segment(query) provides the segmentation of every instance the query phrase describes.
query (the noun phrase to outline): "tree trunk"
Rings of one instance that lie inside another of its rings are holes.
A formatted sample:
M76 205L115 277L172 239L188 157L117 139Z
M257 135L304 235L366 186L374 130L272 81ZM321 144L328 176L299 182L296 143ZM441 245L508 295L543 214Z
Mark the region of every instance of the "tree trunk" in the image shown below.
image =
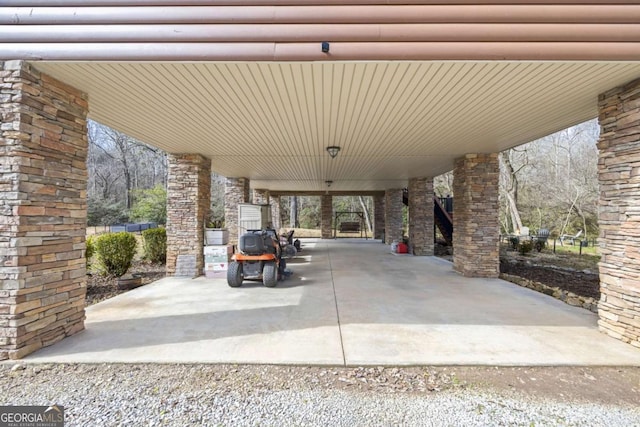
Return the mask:
M517 207L516 202L513 196L510 192L506 192L505 195L508 205L508 210L511 221L512 226L514 231L519 230L523 227L520 215Z
M370 218L369 212L365 203L362 196L358 196L359 201L364 214L366 225L369 233L371 234L372 232L372 226Z
M576 194L575 198L573 198L570 206L565 217L565 220L561 230L560 235L566 234L566 230L570 220L571 214L574 209L576 205L576 203L579 198L580 194L579 195L579 191L576 187Z
M296 228L299 226L298 215L298 197L296 196L291 196L290 199L290 227L292 228Z
M587 225L586 216L583 210L577 204L573 206L575 207L574 208L582 220L583 232L583 236L584 240L588 240Z
M505 183L505 196L507 201L508 213L510 217L513 231L520 230L523 226L517 205L518 185L517 176L509 157L509 153L508 150L500 153L500 158L503 168L503 175Z
M125 180L125 189L126 203L126 207L127 209L131 209L132 203L131 180L131 175L126 162L127 161L123 162L123 168Z

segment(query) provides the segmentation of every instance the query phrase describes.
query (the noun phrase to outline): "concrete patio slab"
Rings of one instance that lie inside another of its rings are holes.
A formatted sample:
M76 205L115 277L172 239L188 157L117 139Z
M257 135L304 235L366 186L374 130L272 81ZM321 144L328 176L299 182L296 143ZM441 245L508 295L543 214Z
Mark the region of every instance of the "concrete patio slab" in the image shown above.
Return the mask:
M595 365L640 366L640 350L608 337L597 330L597 315L583 309L569 306L550 297L498 279L467 279L453 272L451 264L438 258L391 255L388 247L376 241L346 240L305 240L302 253L288 264L294 275L274 288L265 288L261 284L247 282L240 288L229 288L224 279L189 279L167 278L87 308L86 331L26 357L26 362L177 362L342 365Z

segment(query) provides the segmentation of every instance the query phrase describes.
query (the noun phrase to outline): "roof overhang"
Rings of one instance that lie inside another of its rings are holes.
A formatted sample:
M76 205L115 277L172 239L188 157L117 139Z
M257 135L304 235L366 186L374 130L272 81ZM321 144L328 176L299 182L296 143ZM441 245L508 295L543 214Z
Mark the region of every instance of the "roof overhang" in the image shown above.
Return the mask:
M253 187L282 191L323 191L329 179L334 191L377 191L405 186L408 178L436 175L451 169L455 158L468 153L501 151L597 116L597 95L640 76L640 2L633 0L600 1L596 0L460 0L453 2L430 0L5 0L0 12L0 60L29 59L35 67L89 94L91 118L173 153L200 153L211 158L214 171L229 177L250 177ZM324 149L333 144L343 148L334 160ZM328 52L321 44L329 41Z

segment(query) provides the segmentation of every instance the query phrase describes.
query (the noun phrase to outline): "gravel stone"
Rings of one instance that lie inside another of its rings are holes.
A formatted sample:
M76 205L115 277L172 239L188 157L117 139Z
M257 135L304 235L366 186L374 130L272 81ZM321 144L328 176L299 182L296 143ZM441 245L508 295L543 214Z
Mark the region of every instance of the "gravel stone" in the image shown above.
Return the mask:
M0 403L7 405L47 405L55 403L65 406L67 426L346 426L489 426L640 426L640 406L632 404L640 393L639 370L565 370L514 368L485 368L433 367L368 367L364 368L243 365L224 365L22 364L0 364ZM565 383L574 382L579 389L613 375L630 379L630 389L612 390L613 398L606 400L608 390L601 390L605 400L548 396L523 393L510 387L496 388L478 381L461 380L459 372L470 378L497 378L505 384L527 384L538 387L547 378L560 377ZM616 393L624 396L626 400L616 401Z

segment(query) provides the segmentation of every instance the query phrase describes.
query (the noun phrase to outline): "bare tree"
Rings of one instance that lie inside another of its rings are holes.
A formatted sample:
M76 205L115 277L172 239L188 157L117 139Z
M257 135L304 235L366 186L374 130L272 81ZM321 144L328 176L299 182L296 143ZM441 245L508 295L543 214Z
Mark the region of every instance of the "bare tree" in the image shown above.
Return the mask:
M358 195L358 199L364 215L364 217L368 232L371 233L373 232L373 228L371 222L370 216L369 209L365 202L363 197Z
M522 229L523 225L518 207L518 192L519 188L518 175L528 164L526 147L520 151L522 160L518 166L514 167L511 158L518 153L515 148L501 152L499 156L500 166L500 173L502 193L506 202L506 209L507 215L510 219L511 226L513 231Z
M167 174L167 167L166 152L138 141L124 134L93 121L88 121L88 128L89 146L87 163L88 171L88 194L90 209L97 207L92 205L101 204L113 211L120 205L121 214L117 217L122 217L127 215L128 210L132 208L134 201L134 190L141 189L149 189L159 185L166 186ZM96 213L96 208L91 211Z
M290 216L289 214L290 226L292 228L298 228L299 226L298 207L298 196L291 196L289 200L290 202Z
M539 228L549 228L557 234L574 233L580 228L585 232L597 233L597 207L598 195L597 164L598 154L596 146L598 135L598 127L596 121L589 121L501 154L501 211L502 225L505 230L518 228L518 218L513 215L517 211L521 224Z

